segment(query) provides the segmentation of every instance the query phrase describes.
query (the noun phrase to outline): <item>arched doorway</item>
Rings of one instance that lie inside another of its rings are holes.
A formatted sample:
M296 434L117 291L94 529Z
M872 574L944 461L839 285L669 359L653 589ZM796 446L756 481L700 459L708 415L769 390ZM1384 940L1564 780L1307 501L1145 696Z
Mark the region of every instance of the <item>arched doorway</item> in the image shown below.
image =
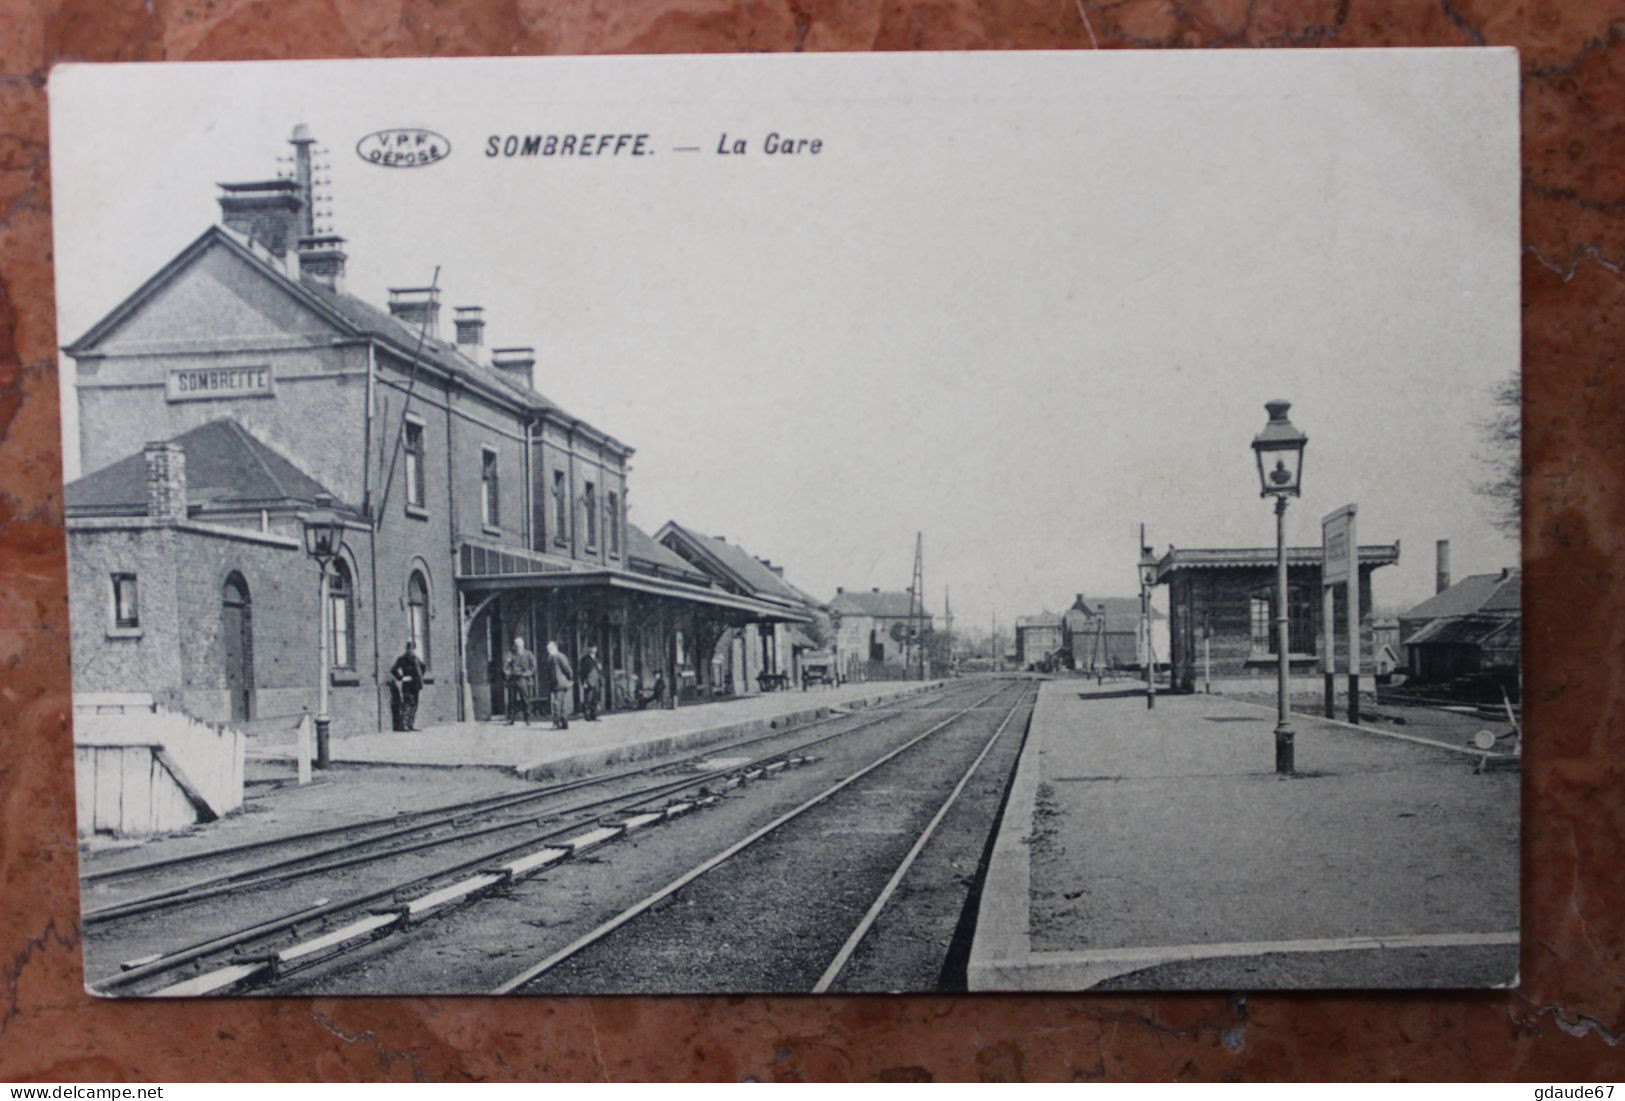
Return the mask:
M247 720L254 718L254 686L251 606L248 583L240 573L234 571L225 580L222 597L222 635L226 681L231 720Z

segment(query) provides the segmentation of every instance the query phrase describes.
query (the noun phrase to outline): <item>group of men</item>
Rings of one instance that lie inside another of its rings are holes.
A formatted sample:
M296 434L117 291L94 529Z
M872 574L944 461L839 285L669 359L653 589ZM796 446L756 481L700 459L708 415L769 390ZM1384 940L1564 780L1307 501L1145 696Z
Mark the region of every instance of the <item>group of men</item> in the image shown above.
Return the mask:
M547 643L545 657L539 671L535 655L527 650L522 637L515 637L503 667L508 722L511 726L521 718L529 724L531 702L538 697L536 693L538 673L542 676L554 729L567 729L571 690L575 683L576 672L567 658L552 640ZM581 660L582 714L585 721L597 721L603 679L597 644L591 644Z
M554 729L567 729L571 690L574 686L576 673L568 659L551 640L546 645L545 658L539 669L535 655L527 649L523 637L515 637L503 665L503 686L508 725L512 725L521 718L527 724L531 721L531 702L540 698L536 691L539 672L545 679L543 684ZM415 717L426 670L415 650L415 644L409 640L404 651L390 669L395 725L397 731L415 731ZM582 713L586 721L597 721L603 683L603 673L597 645L592 643L581 661Z

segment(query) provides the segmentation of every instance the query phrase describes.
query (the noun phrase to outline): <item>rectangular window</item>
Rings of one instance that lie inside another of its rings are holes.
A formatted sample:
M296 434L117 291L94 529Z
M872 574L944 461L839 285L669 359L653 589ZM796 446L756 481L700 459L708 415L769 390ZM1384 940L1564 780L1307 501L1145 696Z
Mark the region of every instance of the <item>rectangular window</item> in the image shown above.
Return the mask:
M555 542L564 543L568 538L568 506L565 471L555 469L553 473L554 536Z
M405 429L405 475L406 505L423 509L425 500L425 457L424 430L421 424L407 422Z
M583 505L586 522L586 546L590 549L596 546L598 529L597 501L594 483L590 482L584 483Z
M620 555L619 495L614 492L609 492L606 499L605 521L608 550L611 555Z
M1314 606L1311 592L1293 589L1289 593L1288 616L1288 644L1292 656L1313 656L1317 651ZM1278 625L1275 620L1273 593L1268 596L1256 595L1251 598L1251 649L1255 655L1278 655Z
M134 573L114 573L112 577L113 613L114 626L121 629L139 629L139 612L137 578Z
M351 641L353 637L353 626L350 615L351 605L348 592L337 591L330 594L330 608L332 639L332 665L333 669L348 670L353 668L353 661Z
M488 528L497 528L500 524L499 497L498 454L490 448L482 448L482 487L481 504L483 525Z

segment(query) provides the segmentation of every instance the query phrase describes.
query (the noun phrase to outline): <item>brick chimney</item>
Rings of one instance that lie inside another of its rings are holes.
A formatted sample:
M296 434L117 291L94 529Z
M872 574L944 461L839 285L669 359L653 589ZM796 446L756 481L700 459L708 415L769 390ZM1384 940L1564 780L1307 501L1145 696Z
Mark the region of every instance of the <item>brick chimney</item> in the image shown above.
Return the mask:
M1450 569L1450 545L1448 539L1441 539L1436 542L1436 594L1446 591L1451 586Z
M533 347L495 348L491 350L491 365L499 370L516 385L530 389L535 389L534 370L536 359Z
M438 337L439 296L437 289L432 287L403 287L389 289L388 307L391 315L412 327L423 327L429 336Z
M456 343L460 350L471 355L484 345L484 337L485 321L483 317L483 308L478 306L461 306L455 308L454 322Z
M294 247L301 233L301 222L304 205L300 184L294 180L277 180L219 184L223 192L219 199L223 225L259 243L280 259L285 257Z
M176 443L161 441L147 443L143 450L146 467L146 489L147 515L153 519L179 521L187 518L187 490L184 449Z
M344 238L334 235L300 237L298 244L298 256L301 279L320 283L336 291L343 290L343 280L347 255L343 249Z

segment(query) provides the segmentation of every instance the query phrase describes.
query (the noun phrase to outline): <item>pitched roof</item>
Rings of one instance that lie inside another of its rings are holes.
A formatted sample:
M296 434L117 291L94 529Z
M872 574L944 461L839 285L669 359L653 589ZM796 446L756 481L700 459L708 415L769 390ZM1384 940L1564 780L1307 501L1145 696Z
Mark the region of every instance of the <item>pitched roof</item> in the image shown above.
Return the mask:
M685 560L655 540L640 528L628 522L626 526L628 560L633 569L645 572L662 574L697 584L709 584L709 578Z
M372 337L388 345L404 359L410 359L418 347L419 330L389 313L355 296L336 290L317 280L298 278L246 242L238 233L216 224L210 227L79 338L63 349L75 357L90 351L157 290L212 246L224 247L312 309L352 335ZM521 407L560 418L630 455L632 448L573 416L531 388L517 384L498 369L481 363L462 353L455 344L427 335L422 342L421 360L450 375L475 384Z
M906 591L871 591L839 591L828 606L832 613L893 618L908 618L912 613L911 595ZM925 611L924 616L929 619L932 613Z
M1519 626L1518 621L1498 616L1465 615L1438 618L1427 624L1407 641L1408 646L1444 644L1483 646L1495 636L1510 629L1516 633Z
M693 552L698 561L691 563L720 580L734 584L760 597L799 605L803 603L800 593L743 548L729 543L721 537L710 537L669 520L659 534L660 540L673 538Z
M1157 582L1162 583L1172 573L1189 569L1251 568L1273 566L1277 560L1277 550L1273 547L1250 548L1171 548L1158 563ZM1399 543L1391 544L1361 545L1359 549L1359 566L1374 568L1399 562ZM1323 549L1318 546L1287 547L1288 568L1319 567L1323 561Z
M1426 620L1485 612L1516 613L1520 610L1521 570L1512 569L1499 573L1470 575L1403 613L1400 618L1407 620Z
M266 445L233 418L216 419L172 438L172 442L181 446L186 456L187 502L204 510L271 507L278 505L311 505L322 495L332 496L326 488L299 467ZM147 461L140 451L69 483L65 489L67 510L82 514L114 514L145 513Z
M1089 599L1080 595L1079 600L1083 602L1083 608L1076 602L1064 615L1066 623L1075 631L1086 631L1094 629L1094 622L1100 615L1099 607L1103 606L1107 632L1138 630L1140 614L1140 601L1138 597L1109 597ZM1150 610L1152 621L1166 620L1165 614L1153 606Z

